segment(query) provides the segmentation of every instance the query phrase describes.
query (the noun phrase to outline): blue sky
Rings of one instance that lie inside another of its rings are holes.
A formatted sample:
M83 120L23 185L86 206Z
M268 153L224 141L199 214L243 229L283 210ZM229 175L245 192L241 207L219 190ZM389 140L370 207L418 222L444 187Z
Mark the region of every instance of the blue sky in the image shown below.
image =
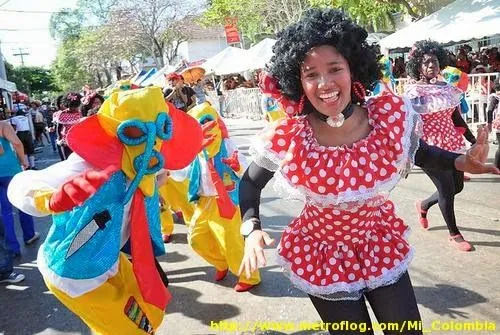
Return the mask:
M63 8L75 8L77 0L0 0L0 44L2 52L7 61L15 65L21 65L20 57L13 56L14 53L18 53L20 48L30 54L24 57L24 64L30 66L41 66L48 67L55 57L57 46L56 41L51 38L49 31L50 12L61 10Z

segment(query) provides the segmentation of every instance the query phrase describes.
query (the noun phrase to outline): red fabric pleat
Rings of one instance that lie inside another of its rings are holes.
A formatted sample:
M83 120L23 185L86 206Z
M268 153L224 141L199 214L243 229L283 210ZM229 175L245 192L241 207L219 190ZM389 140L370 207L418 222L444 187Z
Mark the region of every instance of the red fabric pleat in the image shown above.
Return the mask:
M218 194L217 198L217 202L220 216L224 218L231 219L235 214L237 209L230 198L221 178L217 172L214 166L212 159L208 159L207 162L208 167L211 177L213 183L216 189Z
M141 191L137 190L133 196L130 216L131 220L131 250L133 267L133 271L137 280L139 288L146 302L164 310L171 298L171 294L164 285L158 272L155 265L154 258L153 248L149 231L145 206L145 200Z

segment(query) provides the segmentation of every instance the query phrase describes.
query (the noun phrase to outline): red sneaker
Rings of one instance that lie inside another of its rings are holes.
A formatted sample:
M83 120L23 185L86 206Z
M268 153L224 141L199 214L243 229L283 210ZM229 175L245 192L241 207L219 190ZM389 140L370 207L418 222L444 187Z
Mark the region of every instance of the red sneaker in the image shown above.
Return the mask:
M165 234L163 234L162 237L163 242L165 243L169 243L171 239L171 235Z
M428 229L428 220L427 218L422 216L422 214L426 214L428 212L423 210L422 211L421 202L423 202L419 200L415 202L415 206L418 214L419 220L419 222L423 229Z
M449 242L456 248L461 251L467 252L472 250L474 248L473 247L469 242L465 240L461 234L456 234L458 235L450 236L449 238Z
M471 177L467 175L464 175L464 181L466 182L471 180Z
M257 285L248 284L248 283L239 282L234 286L234 290L237 292L244 292L248 291Z
M228 269L226 269L222 271L216 270L215 279L215 281L219 281L223 280L226 276L228 272Z

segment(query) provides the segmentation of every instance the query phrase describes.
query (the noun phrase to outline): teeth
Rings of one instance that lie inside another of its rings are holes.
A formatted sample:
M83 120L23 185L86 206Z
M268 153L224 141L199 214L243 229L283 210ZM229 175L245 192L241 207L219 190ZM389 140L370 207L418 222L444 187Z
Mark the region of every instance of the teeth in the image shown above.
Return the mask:
M332 92L330 93L324 94L320 94L320 98L322 99L326 99L337 98L339 94L339 92Z

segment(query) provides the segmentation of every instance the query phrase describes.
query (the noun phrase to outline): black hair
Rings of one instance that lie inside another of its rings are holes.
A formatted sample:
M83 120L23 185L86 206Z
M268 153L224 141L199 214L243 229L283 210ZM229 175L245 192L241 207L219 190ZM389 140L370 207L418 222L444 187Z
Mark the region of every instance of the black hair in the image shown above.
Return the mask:
M406 67L408 75L414 79L418 81L421 77L420 71L423 58L425 54L431 55L435 55L439 62L440 70L444 69L448 64L448 57L445 49L437 42L429 40L422 40L415 43L410 52L409 59Z
M366 42L367 34L366 30L356 24L339 10L329 9L309 9L300 21L289 26L279 33L277 41L273 48L274 55L267 68L271 75L277 79L281 92L291 100L299 101L303 93L300 68L304 59L311 48L324 45L333 46L348 62L353 82L358 81L368 90L372 89L381 77L381 70L380 65L377 61L377 55L375 49ZM353 103L363 102L352 91L351 96ZM306 113L308 108L304 108Z
M496 91L494 92L499 92L500 90L500 77L498 77L495 81L493 87L494 85L493 89Z
M56 106L58 110L65 109L63 103L64 95L59 95L56 99Z
M72 92L70 92L66 94L67 95L63 98L62 102L67 108L74 109L79 108L82 103L81 104L82 95L78 94L80 93Z
M100 95L96 93L95 95L86 102L86 104L82 104L82 106L81 111L83 116L87 116L89 110L92 109L92 106L96 100L98 100L102 103L100 104L104 103L104 98Z

